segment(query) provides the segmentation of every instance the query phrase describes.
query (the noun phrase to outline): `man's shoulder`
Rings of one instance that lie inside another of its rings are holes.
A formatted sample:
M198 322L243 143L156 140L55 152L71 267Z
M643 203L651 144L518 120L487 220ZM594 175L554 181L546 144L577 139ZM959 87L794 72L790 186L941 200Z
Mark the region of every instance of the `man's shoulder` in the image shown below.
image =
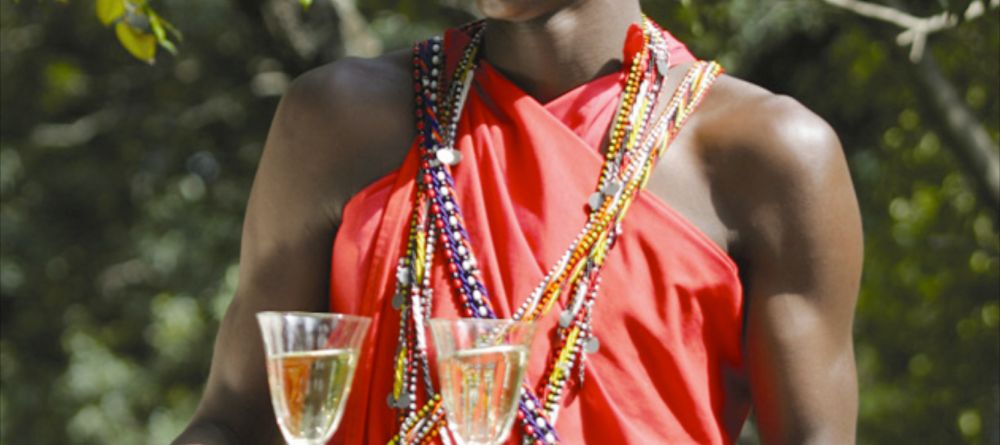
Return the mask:
M848 192L854 190L823 190L830 178L842 176L846 170L844 154L837 135L827 122L793 98L771 92L754 84L729 76L722 76L706 97L694 126L699 155L723 216L742 242L748 237L769 236L758 232L781 231L783 225L824 202L822 194ZM764 228L761 224L765 221L779 221Z
M754 84L725 74L717 82L703 104L704 114L698 124L698 137L703 143L708 159L739 157L746 161L750 160L782 170L801 164L816 166L834 160L841 151L840 143L834 131L827 122L798 101L788 96L774 93Z
M386 124L401 121L399 112L407 112L411 107L412 100L409 51L397 51L373 58L360 58L348 57L313 69L302 74L293 81L285 95L282 106L292 112L320 119L328 123L324 128L335 127L339 132L361 130L368 126L357 127L359 123ZM384 119L392 122L378 122L385 117L388 112L395 119Z
M296 177L298 181L308 183L316 192L311 196L333 221L339 221L343 206L355 194L369 184L400 166L414 136L409 53L395 52L371 59L347 58L310 70L296 78L285 93L275 115L265 152L283 172L278 178Z

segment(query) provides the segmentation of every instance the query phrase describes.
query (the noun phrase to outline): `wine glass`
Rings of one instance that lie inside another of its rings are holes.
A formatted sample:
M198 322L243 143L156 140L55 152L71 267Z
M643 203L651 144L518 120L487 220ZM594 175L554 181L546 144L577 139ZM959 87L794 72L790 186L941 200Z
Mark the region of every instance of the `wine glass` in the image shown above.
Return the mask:
M441 386L441 393L451 431L460 443L471 445L495 445L507 440L516 413L523 378L536 325L529 322L511 320L467 319L433 319L429 322L437 354L437 363Z
M267 371L272 402L279 427L286 441L292 445L324 445L335 432L342 416L358 359L359 350L371 320L367 317L340 314L297 312L259 312L257 317L263 337L267 359Z

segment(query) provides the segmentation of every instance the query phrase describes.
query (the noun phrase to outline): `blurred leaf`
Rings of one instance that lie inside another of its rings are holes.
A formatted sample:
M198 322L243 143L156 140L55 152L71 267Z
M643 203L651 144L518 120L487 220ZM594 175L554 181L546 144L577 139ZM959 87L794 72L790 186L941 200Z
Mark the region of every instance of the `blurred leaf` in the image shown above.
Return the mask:
M119 19L125 12L125 0L96 0L95 4L97 16L104 25L109 25Z
M126 23L122 22L115 25L115 31L119 41L128 52L138 59L150 64L154 63L156 50L157 40L155 36L136 29Z
M161 41L166 40L166 33L162 24L158 16L154 13L148 13L150 28L157 40Z
M180 30L171 23L158 14L149 9L149 16L155 16L160 26L161 26L176 39L179 41L183 41L183 35Z
M159 45L175 56L177 52L175 45L168 39L166 31L165 32L164 21L156 14L152 12L148 13L150 27Z

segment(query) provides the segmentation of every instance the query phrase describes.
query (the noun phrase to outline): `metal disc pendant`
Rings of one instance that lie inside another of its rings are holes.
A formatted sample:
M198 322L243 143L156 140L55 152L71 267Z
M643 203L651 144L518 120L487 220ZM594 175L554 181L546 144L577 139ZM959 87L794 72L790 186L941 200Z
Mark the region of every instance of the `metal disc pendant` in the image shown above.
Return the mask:
M667 58L658 54L655 58L657 70L659 71L662 76L666 76L669 68L669 64Z
M592 336L585 342L584 347L584 351L589 354L595 353L599 350L600 346L600 342L597 338Z
M588 201L588 205L590 209L595 211L600 208L604 201L604 195L600 192L595 192L589 197Z
M402 306L404 302L404 296L398 293L393 296L392 301L392 305L395 310L399 310Z
M612 196L616 194L620 191L622 187L622 182L615 180L611 180L606 183L603 188L602 192L608 196Z
M568 328L572 322L574 317L572 313L568 310L561 312L559 320L559 325L564 328Z
M462 158L461 153L454 149L450 148L446 148L437 150L436 157L441 163L452 166L456 165L460 162Z
M409 393L404 391L400 395L396 402L396 407L401 409L405 408L410 405L411 401L411 397Z

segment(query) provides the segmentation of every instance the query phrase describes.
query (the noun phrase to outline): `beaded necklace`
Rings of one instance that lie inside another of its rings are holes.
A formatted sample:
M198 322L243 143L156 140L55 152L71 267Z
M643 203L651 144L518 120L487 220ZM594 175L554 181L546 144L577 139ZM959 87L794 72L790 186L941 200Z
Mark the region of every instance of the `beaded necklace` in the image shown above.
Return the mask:
M714 62L698 62L691 68L664 109L656 104L669 67L668 54L661 28L645 17L642 26L642 48L625 61L627 72L625 86L609 134L609 143L596 189L588 200L588 219L572 243L511 318L529 321L548 313L561 295L567 294L566 308L560 313L556 341L537 392L523 384L517 414L525 444L554 444L560 441L554 428L562 397L575 373L577 386L583 384L586 355L596 353L600 345L590 323L600 284L600 272L607 254L622 233L621 222L639 190L644 187L656 161L722 70ZM432 263L439 247L444 252L450 284L466 317L497 318L484 285L455 194L451 169L460 163L461 155L454 147L458 121L473 79L485 23L481 21L466 25L462 31L471 36L446 89L441 37L417 43L413 50L415 113L420 158L406 247L398 262L393 307L401 312L393 386L386 403L399 411L399 432L389 443L431 443L437 437L450 444L442 401L432 382L424 323L430 317L433 292L430 282Z

